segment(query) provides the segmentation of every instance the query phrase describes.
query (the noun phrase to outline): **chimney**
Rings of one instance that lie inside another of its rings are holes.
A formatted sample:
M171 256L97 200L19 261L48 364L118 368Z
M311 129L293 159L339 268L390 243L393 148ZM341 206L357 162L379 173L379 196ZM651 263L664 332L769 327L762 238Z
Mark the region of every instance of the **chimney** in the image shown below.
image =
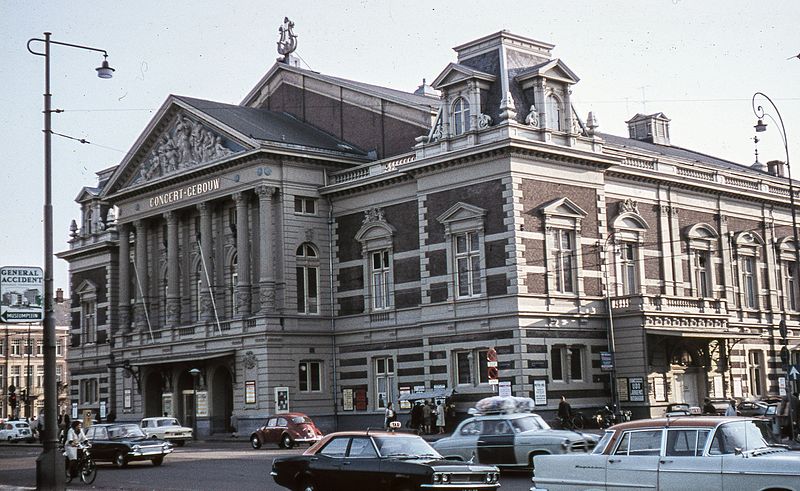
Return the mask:
M662 145L670 145L669 126L670 119L666 117L662 112L646 115L637 113L634 117L627 121L630 139Z
M773 160L766 163L767 168L767 172L771 175L781 177L786 177L785 172L785 162L778 160Z

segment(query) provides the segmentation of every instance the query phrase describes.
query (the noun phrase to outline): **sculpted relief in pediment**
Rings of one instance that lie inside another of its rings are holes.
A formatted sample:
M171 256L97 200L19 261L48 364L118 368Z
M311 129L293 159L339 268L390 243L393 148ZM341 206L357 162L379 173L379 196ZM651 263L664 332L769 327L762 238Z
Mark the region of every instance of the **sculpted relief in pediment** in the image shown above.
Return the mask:
M226 147L223 138L218 134L201 124L184 115L179 114L169 130L165 131L141 163L138 172L130 184L136 184L145 182L191 167L230 155L235 151Z

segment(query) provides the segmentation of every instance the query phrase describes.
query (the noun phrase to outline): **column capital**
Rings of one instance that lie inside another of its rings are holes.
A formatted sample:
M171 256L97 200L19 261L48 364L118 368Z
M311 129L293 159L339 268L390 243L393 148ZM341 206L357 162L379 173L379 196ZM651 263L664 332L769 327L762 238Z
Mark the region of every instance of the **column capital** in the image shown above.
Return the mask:
M240 191L239 191L232 193L232 195L231 195L237 206L243 205L245 203L246 199L244 192Z
M277 187L262 184L255 187L255 191L261 200L265 199L270 199L274 197L277 192Z
M208 203L206 202L201 202L196 205L197 210L202 214L200 215L207 214L210 212L210 207Z
M175 223L177 220L177 214L173 211L167 211L162 214L162 217L168 222Z

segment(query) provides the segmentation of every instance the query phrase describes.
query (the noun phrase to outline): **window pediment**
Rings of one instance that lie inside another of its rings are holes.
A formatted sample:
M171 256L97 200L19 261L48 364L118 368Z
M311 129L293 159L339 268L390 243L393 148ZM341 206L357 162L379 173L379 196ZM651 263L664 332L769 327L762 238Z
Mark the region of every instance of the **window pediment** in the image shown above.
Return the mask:
M711 226L705 223L699 223L686 228L684 232L684 236L688 240L690 248L697 249L711 249L714 243L719 237L718 232Z
M589 215L586 212L568 198L564 197L552 201L538 208L545 217L556 216L576 219L579 220Z
M83 280L80 284L75 291L78 296L82 298L87 297L95 296L97 289L96 285L90 280Z
M642 231L649 230L649 226L641 216L633 212L625 212L618 215L613 222L613 228L623 230Z
M475 230L483 227L483 221L486 214L486 210L463 202L458 202L438 217L436 220L443 224L449 233L454 233L466 230Z
M367 213L364 223L355 235L355 239L360 242L366 250L385 248L391 247L393 242L393 237L397 230L383 218L383 213L376 209Z
M482 81L486 84L491 84L496 80L496 76L491 74L472 69L468 67L454 63L450 63L430 85L437 90L442 90L454 85L465 83L469 80Z
M795 253L795 249L796 249L794 240L792 236L789 236L782 238L777 241L776 248L779 254L779 258L784 261L795 261L796 258Z
M753 231L743 231L735 234L734 239L734 243L739 247L748 247L755 248L764 245L764 241L759 234Z
M515 80L525 89L533 87L538 79L545 79L551 81L558 81L570 85L576 83L581 79L559 59L554 59L530 68L515 76Z

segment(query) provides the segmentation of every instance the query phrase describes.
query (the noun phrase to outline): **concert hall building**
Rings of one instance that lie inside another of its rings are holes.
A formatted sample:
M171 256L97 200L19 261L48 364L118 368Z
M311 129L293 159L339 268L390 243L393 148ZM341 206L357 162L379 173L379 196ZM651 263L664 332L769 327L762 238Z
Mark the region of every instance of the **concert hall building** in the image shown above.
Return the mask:
M632 115L626 136L602 133L593 115L580 114L570 101L580 79L547 43L503 31L455 47L455 60L414 92L404 92L301 69L290 55L274 64L238 105L170 94L122 161L98 174L98 183L79 192L80 219L71 227L68 249L58 255L70 263L72 315L69 355L70 399L82 411L107 406L123 421L170 413L204 434L237 430L245 435L272 413L289 410L310 414L326 431L380 424L388 401L406 410L403 394L427 390L449 395L460 413L497 389L487 372L486 350L496 349L501 389L536 400L537 410L549 418L563 395L577 408L595 409L615 398L636 416L661 415L669 402L700 405L704 398L758 398L790 390L780 358L779 322L786 322L791 363L800 363L800 308L788 184L783 163L742 165L676 146L670 139L670 119L662 113Z

